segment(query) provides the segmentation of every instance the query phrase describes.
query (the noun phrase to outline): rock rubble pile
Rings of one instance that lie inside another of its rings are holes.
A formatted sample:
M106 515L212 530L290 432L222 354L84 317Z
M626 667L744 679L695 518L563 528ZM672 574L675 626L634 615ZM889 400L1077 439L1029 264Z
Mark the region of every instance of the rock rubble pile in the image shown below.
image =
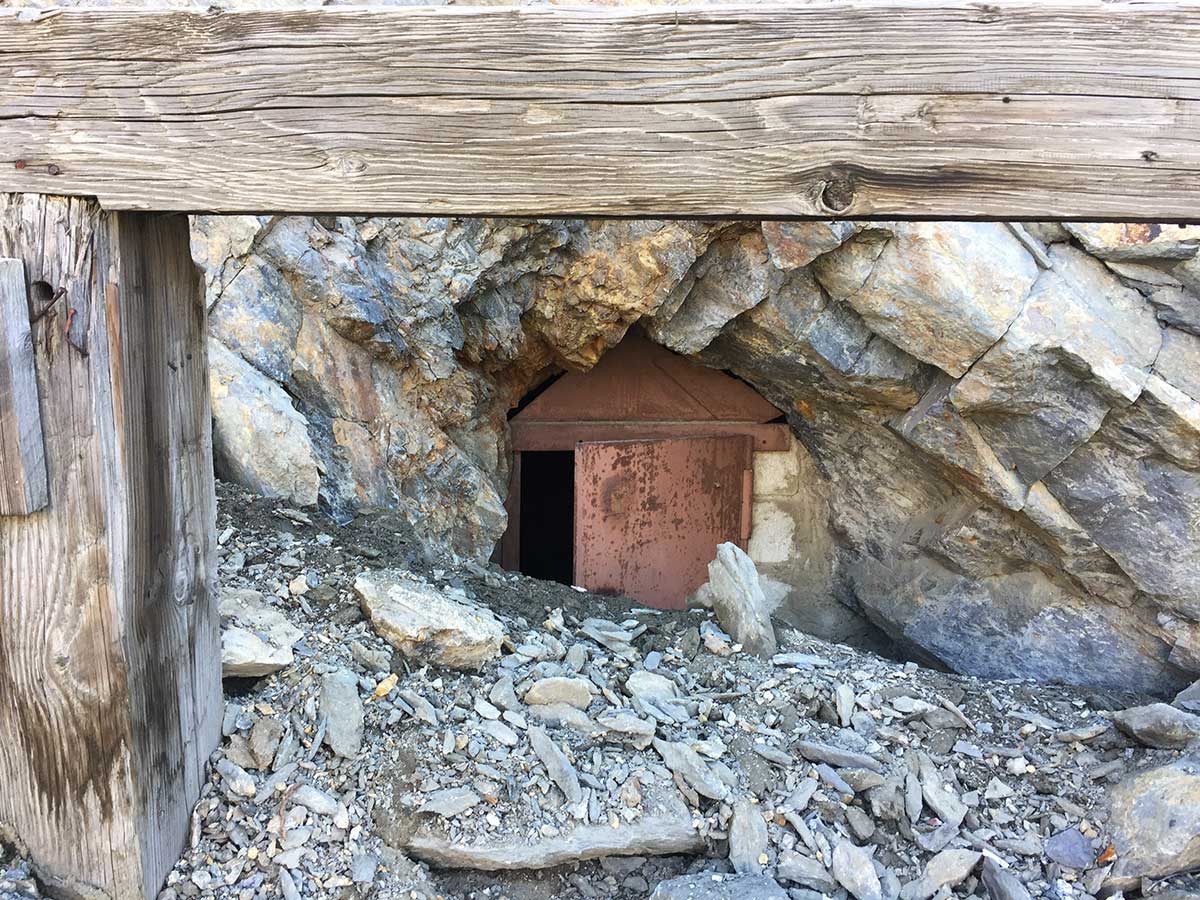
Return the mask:
M1200 727L1192 688L1171 705L1130 694L958 676L885 659L776 627L776 652L758 657L726 634L708 611L661 612L480 566L454 570L413 558L387 521L365 518L345 528L310 523L302 513L222 489L221 567L227 604L226 635L274 618L245 612L248 604L284 618L291 661L267 677L239 678L257 662L240 656L228 679L222 743L194 814L191 838L162 899L429 898L441 897L870 900L1087 898L1187 890L1186 872L1200 867ZM455 610L419 640L381 623L379 596L402 583L408 625L424 610ZM37 896L28 870L0 858L0 896ZM482 621L501 636L483 649L470 640ZM467 645L474 648L470 666L436 664ZM264 638L262 664L274 666L281 647Z

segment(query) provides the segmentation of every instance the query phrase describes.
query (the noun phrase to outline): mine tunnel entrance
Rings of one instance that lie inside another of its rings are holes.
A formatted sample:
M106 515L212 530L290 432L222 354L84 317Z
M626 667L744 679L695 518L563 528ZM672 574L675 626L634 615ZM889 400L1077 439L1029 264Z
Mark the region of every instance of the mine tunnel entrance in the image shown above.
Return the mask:
M514 526L519 529L519 570L532 577L568 584L573 582L574 542L574 453L568 449L547 451L525 451L520 454L519 470L513 473L514 481L519 479L519 496L529 500L521 506L519 519Z
M786 425L775 424L779 411L750 387L730 375L689 362L633 332L587 373L569 373L522 402L510 419L514 457L508 502L509 528L501 544L501 562L506 568L603 593L619 594L662 608L683 608L689 595L707 579L707 566L720 542L731 541L745 549L750 538L754 451L787 449L791 438Z

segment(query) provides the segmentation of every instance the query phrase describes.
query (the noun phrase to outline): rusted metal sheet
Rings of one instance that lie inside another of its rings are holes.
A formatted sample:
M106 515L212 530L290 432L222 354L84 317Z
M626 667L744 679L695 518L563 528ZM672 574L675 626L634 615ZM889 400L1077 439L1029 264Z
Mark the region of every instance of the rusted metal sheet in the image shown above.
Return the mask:
M659 439L729 435L746 435L750 437L754 451L785 451L791 448L791 430L787 424L761 424L711 421L705 422L532 422L517 418L510 423L512 448L516 451L572 450L580 442L597 442L638 439Z
M567 373L514 417L514 421L567 422L733 422L764 423L778 417L781 412L747 384L723 372L698 365L654 343L635 331L606 353L592 369L584 373Z
M747 472L752 470L752 440L745 435L582 443L575 450L575 582L595 592L625 595L659 608L684 608L687 596L707 580L707 566L720 542L731 541L743 546L744 495L751 489Z

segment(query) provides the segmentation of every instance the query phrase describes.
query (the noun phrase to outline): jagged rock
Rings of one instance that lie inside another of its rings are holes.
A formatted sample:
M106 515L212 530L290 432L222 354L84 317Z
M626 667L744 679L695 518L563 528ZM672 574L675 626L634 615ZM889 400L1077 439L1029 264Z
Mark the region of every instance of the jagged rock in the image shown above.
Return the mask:
M1099 262L1070 247L1055 247L1051 252L1055 267L1042 272L1012 325L949 393L955 408L975 421L1003 466L1016 472L1027 485L1038 481L1093 435L1111 407L1127 405L1139 397L1163 340L1152 310L1135 290L1127 288Z
M862 285L848 291L830 277L830 270L840 266L845 248L871 238L866 229L856 238L822 257L816 272L834 297L843 298L861 315L867 326L910 354L956 377L963 375L976 359L1001 337L1016 316L1039 271L1034 259L1004 225L988 223L928 223L890 224L878 227L890 236L870 266Z
M678 353L693 354L707 347L730 320L759 303L783 282L783 274L768 263L767 244L760 230L752 230L741 234L734 232L713 242L697 262L682 290L676 294L676 305L669 302L658 312L647 330L654 339Z
M253 590L231 590L223 593L218 605L220 614L225 625L222 631L222 677L260 677L279 670L293 662L292 646L303 637L303 632L289 622L280 612L269 606L261 593Z
M821 255L839 247L857 231L855 223L844 221L816 222L783 222L773 221L762 223L762 231L772 263L779 268L786 271L802 268L808 265Z
M1063 227L1080 241L1089 252L1104 259L1120 260L1171 259L1186 259L1196 256L1200 248L1200 226L1188 225L1183 226L1142 223L1132 224L1102 223L1063 223Z
M364 709L358 690L358 678L352 673L344 668L323 676L320 709L326 720L325 741L336 755L346 758L352 758L358 754L364 738Z
M1157 703L1128 709L1115 713L1112 720L1120 730L1147 746L1164 749L1182 749L1195 741L1200 741L1200 716L1165 703Z
M1174 608L1200 615L1200 479L1200 404L1153 374L1136 402L1126 408L1110 413L1097 433L1046 477L1050 491L1144 592L1172 597Z
M773 880L766 876L760 875L699 873L661 881L648 900L787 900L788 894Z
M1196 713L1200 713L1200 679L1189 687L1179 692L1173 701L1174 705L1189 712Z
M826 636L880 641L877 625L905 648L962 671L1171 693L1184 686L1197 659L1183 635L1200 620L1197 464L1187 450L1197 445L1187 334L1200 336L1200 263L1190 231L1158 226L1113 226L1025 224L1023 239L1002 223L819 223L613 222L261 216L196 218L194 243L208 282L216 389L228 392L213 402L220 472L271 493L321 499L337 517L362 507L390 506L413 527L416 554L488 558L504 526L509 470L505 414L521 396L563 365L586 369L636 325L747 381L789 416L804 477L787 497L755 498L749 552L762 574L788 584L777 621L798 621ZM224 441L260 421L278 425L269 445ZM1170 326L1153 374L1147 374L1156 323ZM1079 242L1108 258L1104 269L1078 249ZM1050 305L1050 283L1075 288ZM886 425L912 411L903 437ZM1065 453L1071 454L1039 481L1031 479Z
M777 645L766 602L753 561L735 544L729 542L718 545L716 558L708 564L710 594L714 611L723 628L748 651L762 657L769 657L775 654Z
M650 856L702 852L705 843L684 810L677 816L648 816L614 829L607 824L578 826L568 833L531 842L523 835L511 836L502 835L470 843L441 834L418 834L411 838L405 849L413 856L434 865L490 871L545 868L610 856Z
M216 471L219 476L240 483L265 496L281 497L298 506L308 506L317 503L320 482L319 465L307 431L307 421L280 386L216 340L209 340L209 375L213 422L213 447Z
M1112 875L1116 886L1128 885L1136 879L1147 878L1159 879L1200 867L1200 757L1192 755L1173 763L1136 774L1121 783L1111 794L1109 828L1116 857Z
M358 576L353 584L362 608L376 631L405 656L421 663L427 662L459 669L477 669L486 661L498 655L504 631L499 621L486 609L470 606L466 602L399 572L372 570Z

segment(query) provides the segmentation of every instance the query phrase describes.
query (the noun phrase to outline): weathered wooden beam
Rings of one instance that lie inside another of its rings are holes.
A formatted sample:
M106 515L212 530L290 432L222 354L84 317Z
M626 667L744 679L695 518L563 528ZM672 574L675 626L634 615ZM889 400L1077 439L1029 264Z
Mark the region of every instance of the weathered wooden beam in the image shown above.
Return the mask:
M23 262L18 259L0 258L0 515L27 515L45 506L48 496L39 404Z
M97 196L107 209L457 214L1178 220L1200 216L1200 16L1191 2L859 0L642 9L351 8L228 13L69 9L44 15L0 10L0 189Z
M0 832L15 837L30 851L39 875L62 896L121 899L155 896L180 851L209 754L218 738L220 709L218 626L213 600L215 502L211 466L204 303L190 255L186 217L101 212L93 201L0 193L0 256L21 259L38 307L33 329L49 484L49 505L31 516L0 519Z

